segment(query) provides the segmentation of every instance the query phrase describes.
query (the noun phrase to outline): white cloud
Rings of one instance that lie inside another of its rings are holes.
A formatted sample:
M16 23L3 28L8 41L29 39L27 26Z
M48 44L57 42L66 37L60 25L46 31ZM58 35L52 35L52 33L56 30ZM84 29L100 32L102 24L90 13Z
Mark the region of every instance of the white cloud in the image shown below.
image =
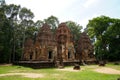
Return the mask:
M35 20L34 18L35 22L37 20L42 20L52 15L56 16L56 17L60 15L62 15L62 13L64 13L67 8L73 4L71 3L73 3L77 0L10 0L12 1L9 0L5 1L9 4L13 3L18 4L19 4L23 7L28 7L26 8L31 9L32 13L33 11L35 15Z
M119 7L117 8L115 8L113 7L117 5L111 6L109 9L108 7L109 5L108 4L112 4L115 0L110 0L113 1L112 3L110 3L107 1L109 0L105 1L107 2L108 2L108 3L105 3L105 2L104 0L6 0L6 3L9 4L18 4L16 5L20 4L23 7L28 7L26 8L31 9L32 13L33 12L35 16L34 20L36 21L37 20L41 20L45 19L50 16L52 15L57 17L58 18L60 22L62 22L70 20L76 22L81 25L82 25L84 29L88 23L88 20L93 19L91 18L96 17L102 15L107 15L111 17L114 16L120 17L117 13L120 13L118 9L120 9ZM113 8L114 8L114 9L110 9ZM112 14L111 11L111 10L112 10ZM118 4L117 6L119 6Z
M88 0L82 5L86 8L88 8L88 7L93 5L94 4L98 2L98 0Z
M85 17L85 18L80 20L81 24L83 27L83 29L85 29L89 21L90 20L96 17L101 16L101 14L97 13L95 14L94 14L91 16Z

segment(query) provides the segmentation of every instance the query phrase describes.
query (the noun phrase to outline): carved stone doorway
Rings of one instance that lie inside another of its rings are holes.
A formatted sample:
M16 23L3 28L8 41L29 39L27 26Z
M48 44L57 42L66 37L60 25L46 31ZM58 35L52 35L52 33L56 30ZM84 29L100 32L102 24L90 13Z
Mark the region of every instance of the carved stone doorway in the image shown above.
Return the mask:
M48 59L52 59L53 57L53 51L49 51L48 54Z
M69 50L68 52L68 59L72 58L71 57L71 54Z
M30 56L30 60L34 59L33 58L33 53L31 51Z

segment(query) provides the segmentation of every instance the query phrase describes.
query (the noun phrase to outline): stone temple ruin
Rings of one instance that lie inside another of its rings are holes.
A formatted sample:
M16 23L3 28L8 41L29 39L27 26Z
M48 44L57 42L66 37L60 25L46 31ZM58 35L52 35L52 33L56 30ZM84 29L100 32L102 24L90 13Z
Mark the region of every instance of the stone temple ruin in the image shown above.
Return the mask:
M41 27L39 32L35 37L34 41L30 39L27 40L25 44L24 55L23 56L23 60L27 60L38 61L53 61L57 51L57 49L55 37L52 33L50 29L50 26L46 24L44 24L43 27Z
M94 52L94 48L92 44L91 45L91 41L88 35L84 32L83 32L80 37L80 38L78 42L77 53L77 57L76 55L77 59L78 59L83 62L84 61L90 62L95 61L95 57L93 53Z
M62 66L68 63L68 65L72 63L78 62L78 64L81 60L86 61L94 61L95 59L94 55L93 54L93 46L90 41L89 37L87 36L85 32L83 32L80 36L80 41L79 39L77 50L75 50L73 41L73 37L70 30L66 25L67 24L63 23L59 24L59 25L54 35L53 33L52 33L49 25L45 23L40 29L38 33L38 34L35 35L34 40L30 39L30 38L26 40L24 47L24 53L22 59L22 61L27 62L25 63L32 62L47 63L52 63L52 65L57 66ZM50 66L50 65L51 64L47 65Z

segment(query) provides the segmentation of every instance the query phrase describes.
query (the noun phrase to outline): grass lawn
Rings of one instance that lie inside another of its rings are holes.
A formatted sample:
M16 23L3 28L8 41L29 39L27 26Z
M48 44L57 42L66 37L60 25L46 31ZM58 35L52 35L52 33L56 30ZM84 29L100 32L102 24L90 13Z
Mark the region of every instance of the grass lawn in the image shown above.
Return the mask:
M30 76L35 76L35 74L39 74L43 75L43 77L35 78L26 77L22 75L12 75L0 76L0 80L117 80L117 78L120 78L120 74L107 74L95 72L94 69L99 68L101 68L97 65L81 66L81 70L76 72L77 71L69 71L59 70L56 68L39 69L34 69L26 67L20 66L16 66L12 65L14 66L0 66L0 75L4 74L13 73L26 73L30 74L31 73L36 73ZM119 71L120 71L120 65L107 64L105 67L107 67L115 69ZM64 67L67 68L73 68L71 67Z

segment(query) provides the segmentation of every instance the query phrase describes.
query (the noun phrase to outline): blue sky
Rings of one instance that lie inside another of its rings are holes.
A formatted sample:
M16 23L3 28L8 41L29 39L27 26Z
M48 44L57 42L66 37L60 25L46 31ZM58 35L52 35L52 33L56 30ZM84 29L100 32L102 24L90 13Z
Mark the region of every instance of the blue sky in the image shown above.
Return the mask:
M34 21L38 20L42 20L47 18L48 17L52 15L57 17L58 18L60 22L71 21L73 21L83 26L84 29L88 23L88 19L89 20L95 17L102 15L108 16L112 18L120 18L120 0L6 0L7 5L8 4L12 4L12 3L16 4L20 4L22 7L26 7L31 10L34 14L35 16Z

